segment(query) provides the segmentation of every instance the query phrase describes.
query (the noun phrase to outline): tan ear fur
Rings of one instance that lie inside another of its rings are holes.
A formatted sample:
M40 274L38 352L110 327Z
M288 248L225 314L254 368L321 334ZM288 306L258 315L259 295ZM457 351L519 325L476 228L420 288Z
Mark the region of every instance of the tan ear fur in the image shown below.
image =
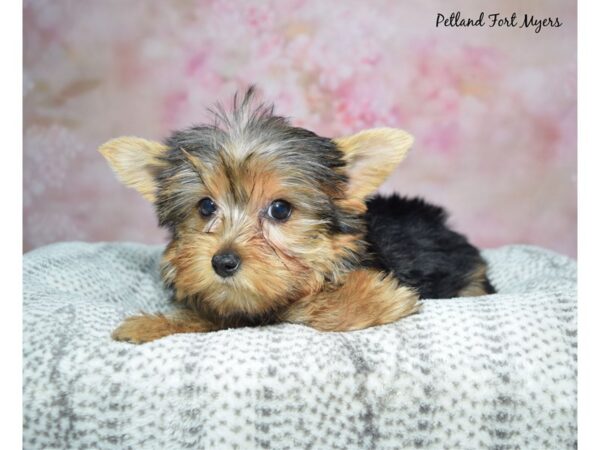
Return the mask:
M353 209L364 210L366 199L375 192L396 167L406 156L413 143L414 139L410 134L402 130L390 128L376 128L363 131L348 137L339 138L334 140L339 149L344 153L347 165L346 169L349 180L345 206Z
M152 166L161 165L158 157L164 154L168 147L158 142L146 140L141 138L127 136L113 139L102 145L99 149L100 153L106 158L113 170L121 181L127 186L135 189L142 194L143 197L152 202L155 202L155 181L152 172Z

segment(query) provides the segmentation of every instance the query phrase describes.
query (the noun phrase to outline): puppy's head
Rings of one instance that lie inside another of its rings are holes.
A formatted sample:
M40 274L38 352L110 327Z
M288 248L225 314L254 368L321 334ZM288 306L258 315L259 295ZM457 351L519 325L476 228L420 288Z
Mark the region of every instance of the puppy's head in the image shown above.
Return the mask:
M359 260L363 251L365 202L405 156L412 143L412 137L400 130L386 128L367 130L351 136L333 140L290 125L285 118L274 115L272 107L252 105L252 90L239 102L235 102L232 113L216 112L214 124L194 127L173 133L163 144L133 137L123 137L106 142L100 150L123 183L138 190L144 197L155 204L160 225L170 229L172 238L163 259L163 277L175 290L177 298L199 301L221 315L243 314L254 315L264 314L300 297L322 289L327 282L335 282L345 271Z

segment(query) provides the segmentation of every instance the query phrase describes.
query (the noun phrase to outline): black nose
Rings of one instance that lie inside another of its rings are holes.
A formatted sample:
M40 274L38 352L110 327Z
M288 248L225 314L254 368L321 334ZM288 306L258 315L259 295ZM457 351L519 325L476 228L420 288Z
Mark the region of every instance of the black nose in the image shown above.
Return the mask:
M229 250L215 254L212 259L212 266L217 274L223 277L227 277L231 276L237 272L241 264L241 260L239 256L234 252Z

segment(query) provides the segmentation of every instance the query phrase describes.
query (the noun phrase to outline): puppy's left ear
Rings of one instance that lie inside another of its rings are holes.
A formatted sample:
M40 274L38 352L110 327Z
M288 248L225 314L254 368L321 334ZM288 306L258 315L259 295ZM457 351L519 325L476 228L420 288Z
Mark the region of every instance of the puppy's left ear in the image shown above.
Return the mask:
M360 132L351 136L340 138L334 140L338 148L343 152L346 163L346 170L349 180L345 204L354 209L364 210L364 203L369 196L375 193L378 188L406 156L413 143L414 139L411 135L402 130L390 128L377 128Z
M100 153L105 157L116 174L122 183L137 190L142 196L151 202L155 201L156 182L154 175L156 170L165 164L160 159L166 152L168 148L161 143L140 138L127 136L113 139L102 145L99 149Z

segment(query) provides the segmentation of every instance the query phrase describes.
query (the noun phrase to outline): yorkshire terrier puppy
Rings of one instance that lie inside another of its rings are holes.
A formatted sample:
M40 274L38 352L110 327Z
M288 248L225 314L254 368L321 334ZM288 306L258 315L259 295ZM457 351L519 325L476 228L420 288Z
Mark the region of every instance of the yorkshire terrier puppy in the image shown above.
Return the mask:
M420 298L446 298L483 295L495 292L486 275L486 264L479 252L463 236L446 227L446 212L419 199L374 196L379 186L405 157L414 140L407 132L389 128L376 128L338 139L325 138L305 129L294 127L284 118L273 114L273 106L254 105L252 88L228 113L219 107L213 123L175 132L162 143L132 137L121 137L107 142L99 148L123 183L134 188L155 205L160 226L168 228L171 238L161 262L161 275L179 308L171 314L144 314L128 318L112 333L115 340L143 343L177 333L205 332L233 327L252 326L284 322L304 324L323 331L349 331L390 323L417 311Z

